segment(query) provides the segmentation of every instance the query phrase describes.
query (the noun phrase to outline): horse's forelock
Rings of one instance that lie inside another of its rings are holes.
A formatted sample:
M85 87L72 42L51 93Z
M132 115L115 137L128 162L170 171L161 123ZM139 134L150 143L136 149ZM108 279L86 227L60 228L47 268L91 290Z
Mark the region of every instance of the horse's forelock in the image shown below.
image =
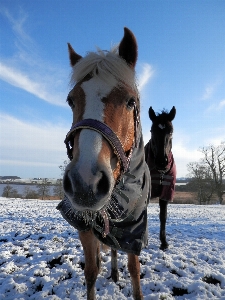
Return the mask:
M113 86L120 85L126 85L132 88L132 90L137 90L136 85L136 81L135 74L134 70L129 67L125 61L118 54L118 50L119 49L115 48L110 51L103 51L99 49L95 52L90 52L76 64L73 68L71 79L71 85L74 85L78 82L84 79L88 74L92 74L92 76L98 76L101 80L106 81L109 85Z
M157 113L156 115L158 123L159 122L164 122L168 121L169 114L167 110L164 109L160 112L162 113Z

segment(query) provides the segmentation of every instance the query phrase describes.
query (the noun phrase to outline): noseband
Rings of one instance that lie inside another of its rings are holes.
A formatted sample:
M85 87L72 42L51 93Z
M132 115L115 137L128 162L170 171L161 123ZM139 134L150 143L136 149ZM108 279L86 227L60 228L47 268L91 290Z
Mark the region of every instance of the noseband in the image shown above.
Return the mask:
M75 131L81 129L90 129L96 131L102 135L109 143L112 147L119 160L121 168L121 172L124 173L128 170L132 153L134 147L137 147L137 132L139 123L140 123L138 110L135 104L134 109L134 120L135 136L133 144L131 148L128 157L123 149L122 144L118 137L112 129L104 123L100 121L93 119L85 119L80 121L71 127L70 131L67 134L64 142L67 148L67 154L69 159L72 160L73 158L72 151L73 153L73 139Z

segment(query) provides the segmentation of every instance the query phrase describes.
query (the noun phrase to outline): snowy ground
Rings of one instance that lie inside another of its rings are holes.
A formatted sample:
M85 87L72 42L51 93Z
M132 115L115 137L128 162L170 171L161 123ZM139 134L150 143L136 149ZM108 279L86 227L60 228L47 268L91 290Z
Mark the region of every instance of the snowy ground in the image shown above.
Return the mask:
M82 247L79 240L77 231L67 224L55 208L59 201L13 200L0 198L0 299L31 299L35 300L44 299L56 300L61 299L65 300L86 299L85 281L83 272L84 262ZM167 233L170 247L166 252L159 251L159 223L158 219L159 209L157 204L150 204L149 209L149 245L147 249L143 250L140 256L141 266L141 284L145 299L225 299L225 206L169 205ZM116 285L110 278L110 253L103 254L102 260L102 270L98 277L96 284L97 294L97 299L118 300L132 299L131 285L127 265L127 256L120 251L118 260L120 279Z

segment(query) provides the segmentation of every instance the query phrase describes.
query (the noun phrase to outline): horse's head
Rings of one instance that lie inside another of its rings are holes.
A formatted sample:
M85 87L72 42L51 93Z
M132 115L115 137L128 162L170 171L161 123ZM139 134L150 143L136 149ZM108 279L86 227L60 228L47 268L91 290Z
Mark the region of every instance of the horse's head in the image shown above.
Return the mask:
M122 171L125 171L127 167L127 159L135 141L135 131L137 115L139 111L139 96L136 86L134 69L137 59L137 45L136 40L133 34L129 29L124 28L124 36L117 48L109 52L98 50L97 53L90 53L83 58L74 51L70 44L68 44L69 50L70 62L73 69L72 74L72 81L73 87L68 96L67 101L73 112L73 122L72 127L65 140L67 147L69 156L71 160L66 169L63 182L65 193L74 208L80 211L97 211L102 209L109 201L115 183L120 176Z
M172 147L173 127L172 122L175 117L176 113L176 110L174 106L173 107L169 113L168 113L164 110L163 109L162 113L156 115L151 106L149 109L149 118L150 118L152 122L151 133L151 148L153 153L155 166L159 170L165 170L168 164L168 158L169 154L171 151Z

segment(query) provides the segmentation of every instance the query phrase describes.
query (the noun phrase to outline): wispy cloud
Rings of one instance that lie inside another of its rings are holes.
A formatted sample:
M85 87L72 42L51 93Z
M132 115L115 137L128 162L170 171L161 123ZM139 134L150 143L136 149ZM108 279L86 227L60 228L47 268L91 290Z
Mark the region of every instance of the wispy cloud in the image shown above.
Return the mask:
M55 165L57 167L66 157L66 149L63 142L67 129L65 125L57 125L45 122L39 122L36 124L24 121L6 114L0 113L1 125L0 140L5 142L1 144L1 164L8 164L23 165L25 166L29 164L41 166L42 165Z
M45 87L46 83L46 81L39 80L35 80L37 81L31 79L28 74L25 74L15 68L10 67L2 63L0 63L0 79L6 82L11 85L22 89L28 92L45 101L55 105L66 106L65 101L62 100L64 96L62 92L61 95L55 95L51 93L48 91L48 87ZM52 81L52 88L54 87L54 83Z
M19 16L18 18L14 18L12 14L10 14L9 10L5 8L2 8L0 11L3 15L5 15L10 23L14 32L20 39L20 40L32 42L32 40L29 35L25 32L24 28L28 15L21 9L20 8L18 12Z
M12 85L34 95L40 99L54 105L65 106L65 101L61 100L65 98L65 90L67 90L67 83L63 82L61 78L65 78L65 71L42 60L37 52L38 46L33 39L27 34L25 26L28 17L21 9L18 13L18 17L14 17L7 9L1 9L0 12L7 20L13 33L15 46L15 51L13 57L1 57L0 70L0 79Z
M147 63L145 63L141 65L141 70L139 74L138 75L138 84L139 82L138 86L140 91L144 90L143 89L147 84L152 77L154 73L153 67L149 64Z
M206 86L204 91L203 93L202 100L206 100L211 99L216 92L218 87L221 83L222 82L218 80Z
M225 107L225 99L224 99L220 101L218 106L220 107L218 108L222 108Z
M214 103L209 106L206 110L205 113L208 114L214 112L222 111L224 109L225 105L225 99L222 100L217 103Z
M215 89L215 86L213 85L209 85L211 86L206 87L203 95L202 98L204 100L210 99Z

